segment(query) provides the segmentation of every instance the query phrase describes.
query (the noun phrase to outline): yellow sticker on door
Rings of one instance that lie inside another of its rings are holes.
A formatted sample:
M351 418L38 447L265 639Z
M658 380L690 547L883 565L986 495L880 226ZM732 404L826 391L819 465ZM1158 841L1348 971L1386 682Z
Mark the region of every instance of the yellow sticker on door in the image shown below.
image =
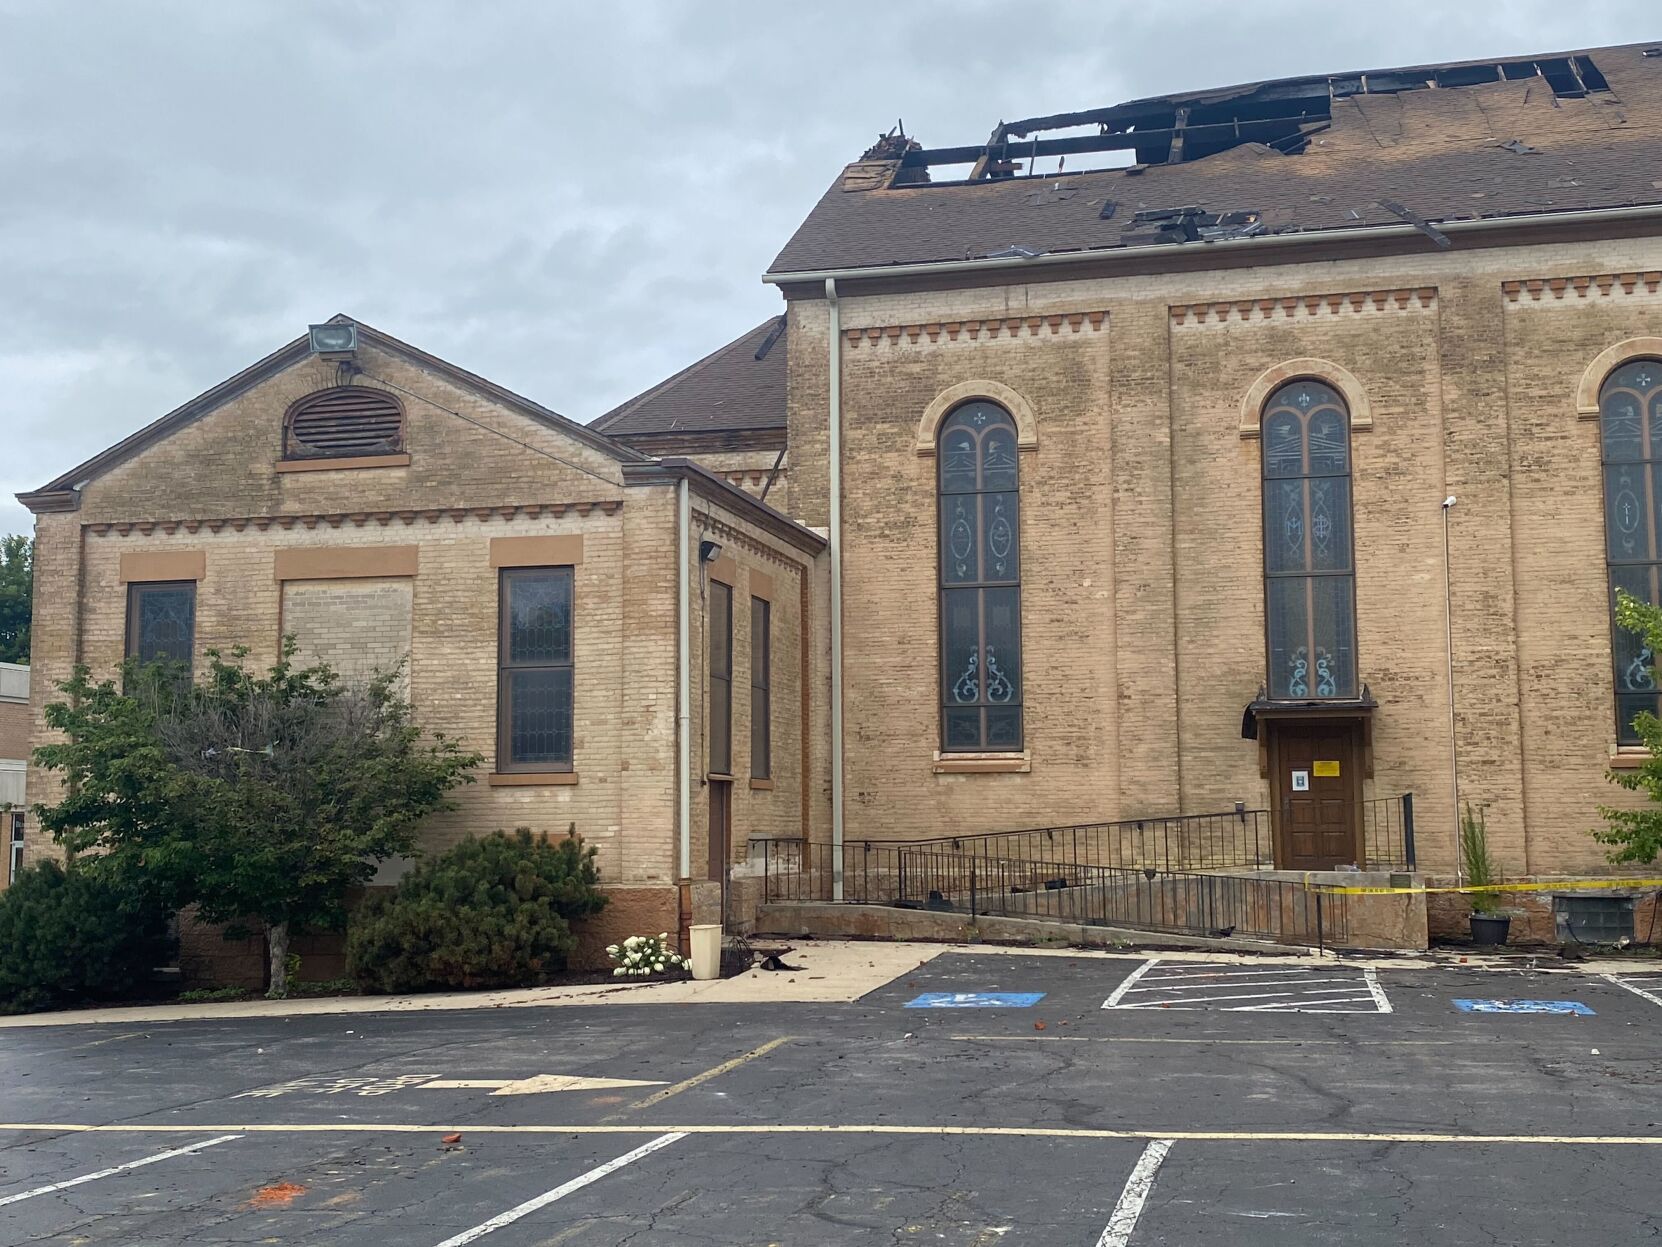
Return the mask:
M1336 760L1315 760L1312 764L1312 770L1315 777L1339 777L1341 773L1340 762Z

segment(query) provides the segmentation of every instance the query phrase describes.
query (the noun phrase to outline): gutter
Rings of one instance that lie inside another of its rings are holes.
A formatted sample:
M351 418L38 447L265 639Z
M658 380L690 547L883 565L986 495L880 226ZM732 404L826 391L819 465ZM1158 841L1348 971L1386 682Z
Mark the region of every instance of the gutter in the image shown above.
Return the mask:
M831 682L831 769L832 901L843 901L844 783L841 504L842 486L840 358L842 341L840 307L835 277L829 276L824 279L825 298L828 305L828 369L829 551L830 596L829 606Z
M1152 254L1164 253L1194 255L1197 249L1248 252L1330 243L1336 240L1394 240L1424 235L1416 225L1392 224L1154 246L1120 247L1050 253L1029 257L1005 257L808 270L763 274L765 284L826 283L828 300L835 300L834 283L839 280L908 277L1013 270L1063 269L1081 263L1143 262ZM1654 220L1662 222L1662 203L1642 206L1437 222L1437 229L1451 236L1477 234L1525 225L1574 224Z
M684 477L676 482L678 569L676 605L677 617L677 786L678 878L683 881L691 879L691 834L690 589L691 565L690 540L690 496L688 480Z

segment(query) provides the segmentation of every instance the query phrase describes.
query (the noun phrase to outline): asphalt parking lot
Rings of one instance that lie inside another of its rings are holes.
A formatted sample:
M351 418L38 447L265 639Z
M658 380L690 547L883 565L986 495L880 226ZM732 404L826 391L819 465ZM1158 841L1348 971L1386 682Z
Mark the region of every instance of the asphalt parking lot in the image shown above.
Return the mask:
M1211 1245L1627 1242L1662 1235L1662 974L1448 968L1365 971L1357 965L1221 964L1137 957L1047 957L949 952L850 1004L640 1005L7 1029L0 1036L0 1243L147 1244L287 1243L635 1247L681 1244Z

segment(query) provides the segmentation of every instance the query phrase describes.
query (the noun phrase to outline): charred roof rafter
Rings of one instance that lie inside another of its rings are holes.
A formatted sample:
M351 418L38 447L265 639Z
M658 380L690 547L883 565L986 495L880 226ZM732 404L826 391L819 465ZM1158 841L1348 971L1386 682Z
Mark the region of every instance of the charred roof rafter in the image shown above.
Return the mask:
M1107 107L998 123L984 145L926 149L906 138L885 154L900 158L896 186L926 182L931 166L972 164L969 182L1016 177L1020 161L1028 161L1027 175L1034 176L1039 159L1130 150L1141 165L1190 162L1247 143L1260 143L1288 154L1302 151L1312 135L1330 126L1334 100L1360 95L1388 94L1427 89L1455 89L1496 82L1542 78L1559 98L1578 98L1610 88L1590 56L1577 54L1484 61L1284 79L1216 90L1145 99ZM1044 133L1095 125L1099 133L1043 138Z

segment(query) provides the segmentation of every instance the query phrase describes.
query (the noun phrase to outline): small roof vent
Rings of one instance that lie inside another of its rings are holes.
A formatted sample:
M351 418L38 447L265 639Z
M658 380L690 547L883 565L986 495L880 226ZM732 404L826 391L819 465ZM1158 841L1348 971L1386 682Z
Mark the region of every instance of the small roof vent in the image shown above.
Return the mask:
M365 456L397 453L403 450L403 411L397 400L385 392L374 388L349 386L322 391L303 398L290 409L285 438L285 456L289 458L325 458Z

